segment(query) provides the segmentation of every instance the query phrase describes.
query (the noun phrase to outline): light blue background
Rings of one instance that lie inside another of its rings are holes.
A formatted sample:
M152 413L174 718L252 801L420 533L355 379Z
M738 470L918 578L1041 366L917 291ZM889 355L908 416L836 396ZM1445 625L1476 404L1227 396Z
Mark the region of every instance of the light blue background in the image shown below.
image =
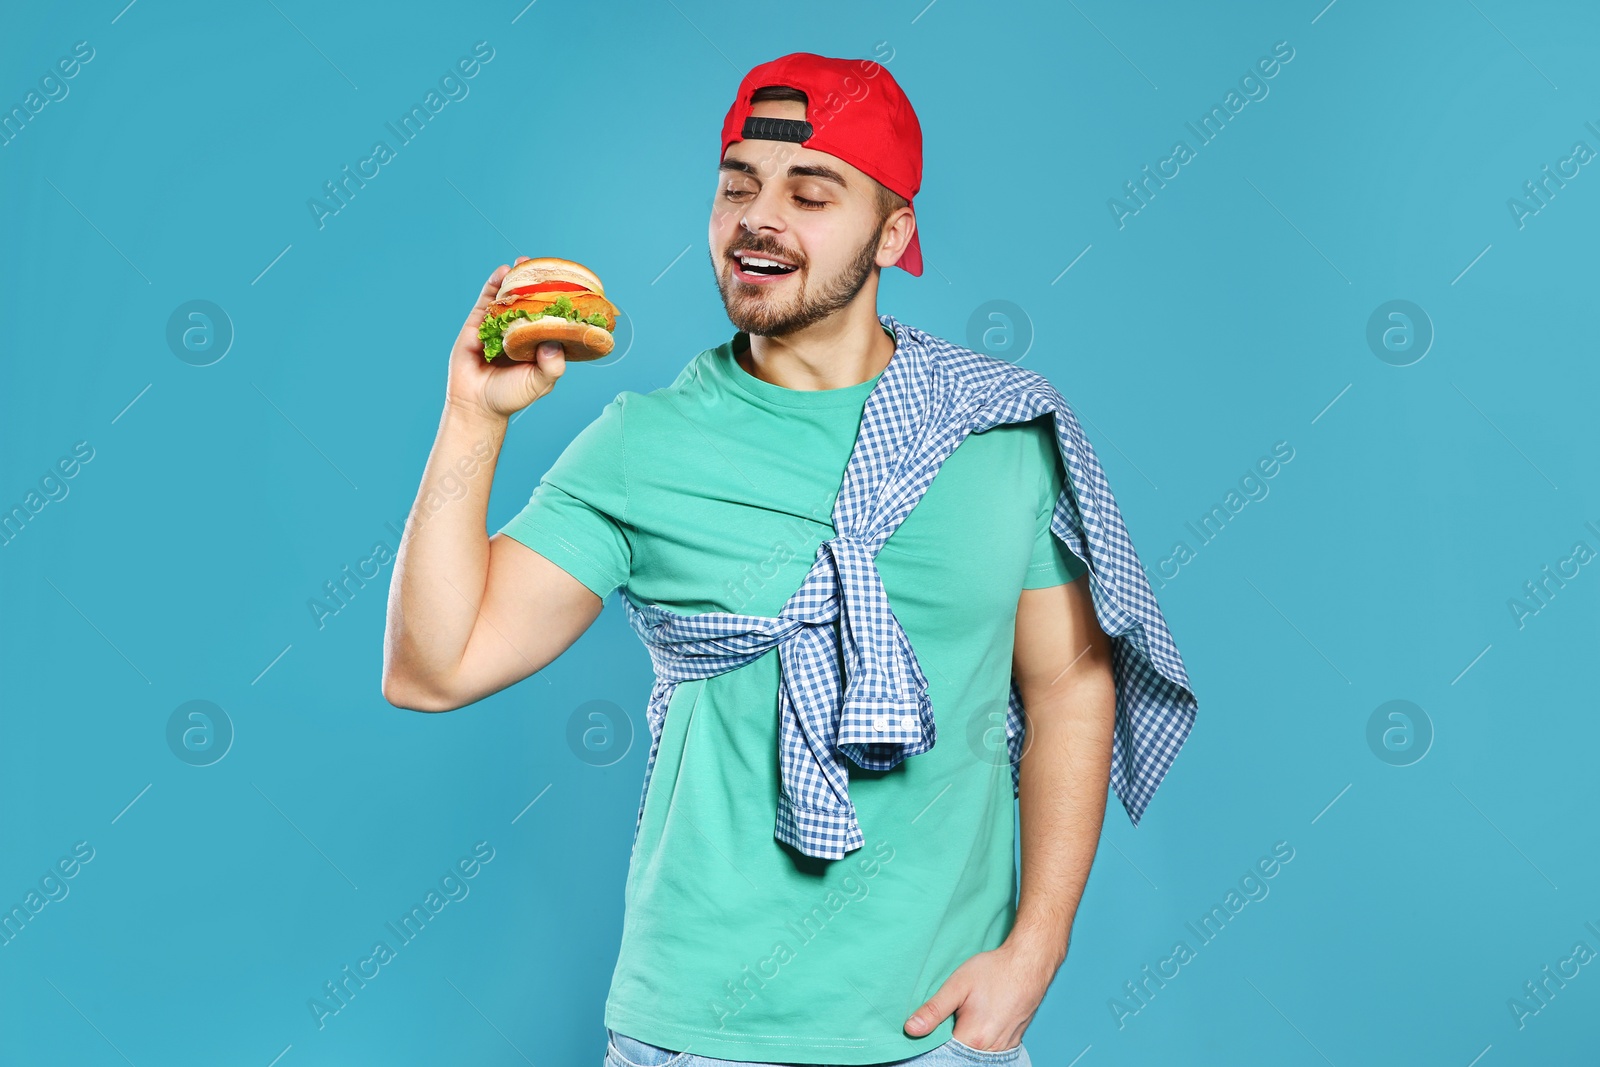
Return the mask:
M488 272L519 254L570 256L596 269L635 330L622 360L570 368L558 391L513 424L495 481L489 527L512 516L565 443L619 391L665 386L691 356L731 334L706 265L705 233L721 119L746 68L789 51L886 58L925 128L922 278L886 271L879 310L966 344L972 314L990 299L1018 305L1010 356L1048 375L1082 416L1149 569L1183 539L1196 553L1158 592L1202 705L1196 731L1137 831L1113 804L1067 960L1025 1037L1036 1064L1566 1064L1596 1047L1600 965L1587 965L1520 1029L1506 1002L1600 928L1594 688L1600 567L1586 565L1520 627L1507 603L1582 542L1597 549L1595 265L1600 169L1590 163L1520 228L1506 203L1581 140L1600 150L1594 9L1569 3L1112 4L715 4L697 0L596 4L112 3L15 9L0 36L0 107L12 108L82 39L95 55L0 154L5 382L0 506L9 511L81 440L95 456L0 552L5 706L0 904L10 908L79 840L96 855L0 954L5 1064L597 1063L643 759L650 663L613 602L578 644L540 675L454 714L431 716L393 709L378 692L388 566L319 629L307 602L404 522L438 421L448 346ZM480 840L496 851L458 900L319 1031L306 1004ZM481 40L495 58L322 229L306 205ZM1121 1029L1109 1004L1281 840L1295 859ZM1295 57L1120 230L1107 205L1282 40ZM173 310L202 298L223 307L236 335L224 359L203 368L179 360L164 339ZM237 733L225 759L197 769L168 749L167 720L187 700L214 701ZM1420 305L1437 334L1421 361L1394 367L1366 344L1368 316L1396 298ZM1393 698L1419 704L1436 734L1421 762L1393 767L1368 747L1367 720ZM595 768L568 748L568 718L589 700L624 708L636 743L618 763ZM1208 545L1188 530L1282 440L1295 454Z

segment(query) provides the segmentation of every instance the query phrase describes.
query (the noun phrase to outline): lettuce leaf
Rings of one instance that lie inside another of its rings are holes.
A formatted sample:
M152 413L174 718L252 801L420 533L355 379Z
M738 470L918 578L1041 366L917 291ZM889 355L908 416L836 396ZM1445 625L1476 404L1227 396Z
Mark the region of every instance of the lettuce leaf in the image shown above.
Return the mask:
M503 352L503 336L506 326L516 318L536 318L526 309L514 309L500 314L487 315L479 328L478 335L483 344L485 361L491 361ZM604 313L596 312L588 316L581 316L574 307L569 297L564 294L557 297L554 303L542 310L537 317L557 316L576 322L587 323L611 330L611 325Z

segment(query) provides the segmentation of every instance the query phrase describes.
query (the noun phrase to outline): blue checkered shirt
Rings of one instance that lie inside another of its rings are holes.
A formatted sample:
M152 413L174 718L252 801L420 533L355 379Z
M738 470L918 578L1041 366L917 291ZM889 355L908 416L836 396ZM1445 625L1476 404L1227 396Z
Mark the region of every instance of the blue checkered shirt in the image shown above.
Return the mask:
M1116 705L1110 784L1135 826L1191 729L1197 706L1181 658L1139 562L1102 469L1066 400L1039 373L963 348L882 315L896 339L896 351L866 401L858 435L832 512L834 536L821 542L808 575L775 618L717 611L687 615L622 596L630 624L650 652L656 677L646 712L652 738L635 832L637 837L671 695L679 682L712 677L748 664L775 647L780 651L780 790L774 837L811 857L838 859L865 841L848 790L847 757L859 767L883 771L931 748L937 734L926 679L887 597L874 556L921 499L945 459L968 434L1052 414L1067 480L1051 520L1051 530L1087 567L1096 616L1112 642ZM1005 722L1014 796L1018 792L1024 728L1022 697L1013 677Z

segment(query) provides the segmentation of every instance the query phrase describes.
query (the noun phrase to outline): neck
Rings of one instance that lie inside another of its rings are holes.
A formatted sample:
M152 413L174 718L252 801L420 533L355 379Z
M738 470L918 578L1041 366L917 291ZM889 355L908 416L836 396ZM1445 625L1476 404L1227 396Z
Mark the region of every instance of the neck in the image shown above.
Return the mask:
M736 348L735 355L741 367L759 379L784 388L809 391L843 388L864 383L883 371L895 352L895 341L885 333L870 302L859 301L838 313L795 333L778 336L747 335L747 348Z

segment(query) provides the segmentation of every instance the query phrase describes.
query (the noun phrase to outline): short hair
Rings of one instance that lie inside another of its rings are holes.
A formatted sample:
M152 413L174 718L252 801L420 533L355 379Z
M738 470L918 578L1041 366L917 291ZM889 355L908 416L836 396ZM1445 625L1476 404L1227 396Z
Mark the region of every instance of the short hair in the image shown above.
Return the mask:
M779 85L758 87L751 95L750 100L752 104L764 101L795 101L807 105L809 101L807 94L803 91L789 86ZM874 179L876 198L879 213L878 224L882 224L893 211L909 204L909 200Z

